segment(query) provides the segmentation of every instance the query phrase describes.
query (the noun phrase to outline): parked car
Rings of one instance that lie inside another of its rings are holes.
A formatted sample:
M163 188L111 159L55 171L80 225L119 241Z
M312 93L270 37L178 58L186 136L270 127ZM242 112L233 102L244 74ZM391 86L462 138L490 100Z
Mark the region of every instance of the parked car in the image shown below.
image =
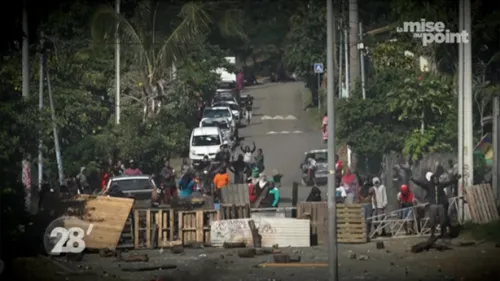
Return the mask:
M153 190L157 187L154 181L150 175L141 175L139 176L119 176L111 178L108 182L106 189L106 192L110 190L112 186L117 185L120 191L127 197L136 199L134 205L147 206L151 206L152 202L152 194Z
M326 149L317 149L315 150L311 150L304 153L304 160L300 163L300 167L302 176L302 184L305 186L316 184L317 185L326 184L328 179L328 167L327 158L328 154ZM314 178L310 176L310 159L313 159L316 165L313 173Z
M240 125L241 123L241 110L239 105L234 101L218 101L213 104L213 107L229 107L232 113L235 118L237 125Z
M234 131L230 124L229 120L226 118L205 118L200 121L199 126L200 127L217 127L221 130L223 139L228 141L228 142L232 141L232 139L234 136Z
M206 108L203 113L202 115L202 119L205 118L226 118L230 121L231 126L234 130L234 134L236 138L238 137L238 133L236 119L231 110L228 106L217 106L219 107L214 107Z
M222 144L228 144L223 139L221 130L217 127L199 127L193 129L190 139L190 148L189 157L193 164L196 162L201 162L206 154L210 160L214 160L217 152L218 152Z

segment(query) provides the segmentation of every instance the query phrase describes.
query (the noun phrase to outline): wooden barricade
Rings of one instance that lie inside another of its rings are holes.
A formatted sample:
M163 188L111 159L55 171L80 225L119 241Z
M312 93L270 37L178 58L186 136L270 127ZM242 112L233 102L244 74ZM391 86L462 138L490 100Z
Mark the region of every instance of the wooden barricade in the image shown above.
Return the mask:
M179 238L184 244L188 244L194 242L198 242L206 244L210 244L210 228L211 222L215 220L219 220L219 215L220 213L214 210L198 210L194 211L182 211L178 212L178 220Z
M181 240L177 238L176 231L177 233L177 227L174 209L136 209L134 212L134 248L138 249L145 248L169 247L175 245L182 244Z
M470 215L472 222L480 224L484 224L500 220L498 209L496 205L494 192L490 184L480 184L480 185L468 186L464 187L465 193L465 197L467 201Z
M219 210L220 215L220 219L224 220L231 219L237 219L250 218L251 216L250 204L244 205L226 204L221 204Z
M170 247L175 245L186 244L197 242L206 244L210 244L210 226L212 221L226 219L237 219L250 218L250 207L248 204L243 206L234 205L221 205L219 211L213 210L179 210L158 208L140 209L133 210L133 245L135 249L149 249L161 247ZM123 236L131 236L126 234L125 227Z
M337 204L337 238L339 243L366 243L368 240L367 225L362 204ZM322 245L328 243L328 209L327 202L302 202L297 205L297 218L309 218L311 221L311 245Z

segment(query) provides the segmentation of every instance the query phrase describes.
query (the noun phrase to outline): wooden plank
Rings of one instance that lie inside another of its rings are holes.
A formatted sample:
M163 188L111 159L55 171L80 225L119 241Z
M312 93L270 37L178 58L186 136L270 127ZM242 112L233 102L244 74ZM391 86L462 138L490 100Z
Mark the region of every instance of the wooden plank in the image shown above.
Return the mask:
M292 246L293 247L310 247L310 220L286 218L254 218L253 220L262 238L262 247L271 247L276 244L282 247ZM220 247L225 242L242 242L250 246L252 245L252 234L248 224L249 219L236 219L230 220L215 221L211 223L211 232L210 234L212 246L216 246Z
M480 186L475 186L474 189L475 189L475 193L479 201L479 204L478 204L481 209L481 211L483 215L483 223L488 223L489 221L489 214L488 209L485 204L485 201L483 195L483 191Z
M488 196L490 203L489 205L492 210L493 216L493 220L495 221L500 219L500 214L499 214L495 198L495 194L491 185L488 184L487 187L488 192Z
M64 221L65 228L76 227L81 227L86 232L91 223L93 225L91 233L85 235L83 239L86 243L86 247L90 249L109 249L114 250L117 246L126 223L134 203L134 199L102 196L79 195L74 197L70 200L62 201L61 207L65 209L63 215L68 218Z
M479 210L480 215L481 213L481 223L483 223L483 224L488 222L487 210L485 209L483 201L481 195L481 190L477 187L479 186L472 186L474 197L476 204L476 206Z
M140 244L139 246L139 223L140 217L139 210L135 210L134 213L134 248L139 248Z
M151 248L151 225L152 227L151 220L151 212L150 210L146 210L146 228L145 232L146 236L146 246L148 249Z
M468 201L469 205L471 208L469 209L473 209L476 215L476 220L473 222L478 223L482 223L482 215L480 209L478 205L479 203L475 195L474 188L471 186L466 186L465 188L467 191L469 199Z
M481 187L483 188L483 193L485 197L485 202L490 214L490 222L498 220L499 218L498 210L496 206L495 200L495 196L493 192L493 190L490 184L485 184Z
M474 201L472 194L470 190L466 185L464 188L465 193L464 196L467 202L467 205L469 209L469 214L470 212L472 222L476 223L477 222L479 221L479 218L475 208Z

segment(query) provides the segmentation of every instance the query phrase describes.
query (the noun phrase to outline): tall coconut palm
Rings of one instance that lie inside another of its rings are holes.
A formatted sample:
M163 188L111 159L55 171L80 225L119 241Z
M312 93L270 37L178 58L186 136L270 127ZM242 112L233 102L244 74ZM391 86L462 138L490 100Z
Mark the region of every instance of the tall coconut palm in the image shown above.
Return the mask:
M124 87L124 102L140 103L144 112L144 120L160 111L161 101L167 98L165 87L172 81L172 73L176 60L180 59L189 51L191 46L203 39L210 33L215 30L225 36L244 36L242 22L242 11L228 2L203 3L192 1L179 6L168 5L156 0L144 0L139 2L134 11L132 16L128 17L122 14L117 14L114 8L110 6L101 6L97 11L92 22L92 37L98 41L112 39L116 35L120 36L124 58L131 63L122 77L122 83Z

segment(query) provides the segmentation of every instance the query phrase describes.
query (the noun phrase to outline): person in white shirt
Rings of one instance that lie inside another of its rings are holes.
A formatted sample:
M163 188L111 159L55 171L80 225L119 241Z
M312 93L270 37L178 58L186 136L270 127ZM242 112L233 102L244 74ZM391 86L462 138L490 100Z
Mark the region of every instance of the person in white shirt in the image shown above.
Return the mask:
M372 206L374 213L374 215L378 216L375 220L374 218L374 223L375 225L378 220L380 222L384 217L380 215L384 215L386 211L386 209L388 202L386 190L386 187L383 185L378 177L374 177L372 182L374 191L374 196L372 196ZM385 228L377 230L377 234L386 235Z

